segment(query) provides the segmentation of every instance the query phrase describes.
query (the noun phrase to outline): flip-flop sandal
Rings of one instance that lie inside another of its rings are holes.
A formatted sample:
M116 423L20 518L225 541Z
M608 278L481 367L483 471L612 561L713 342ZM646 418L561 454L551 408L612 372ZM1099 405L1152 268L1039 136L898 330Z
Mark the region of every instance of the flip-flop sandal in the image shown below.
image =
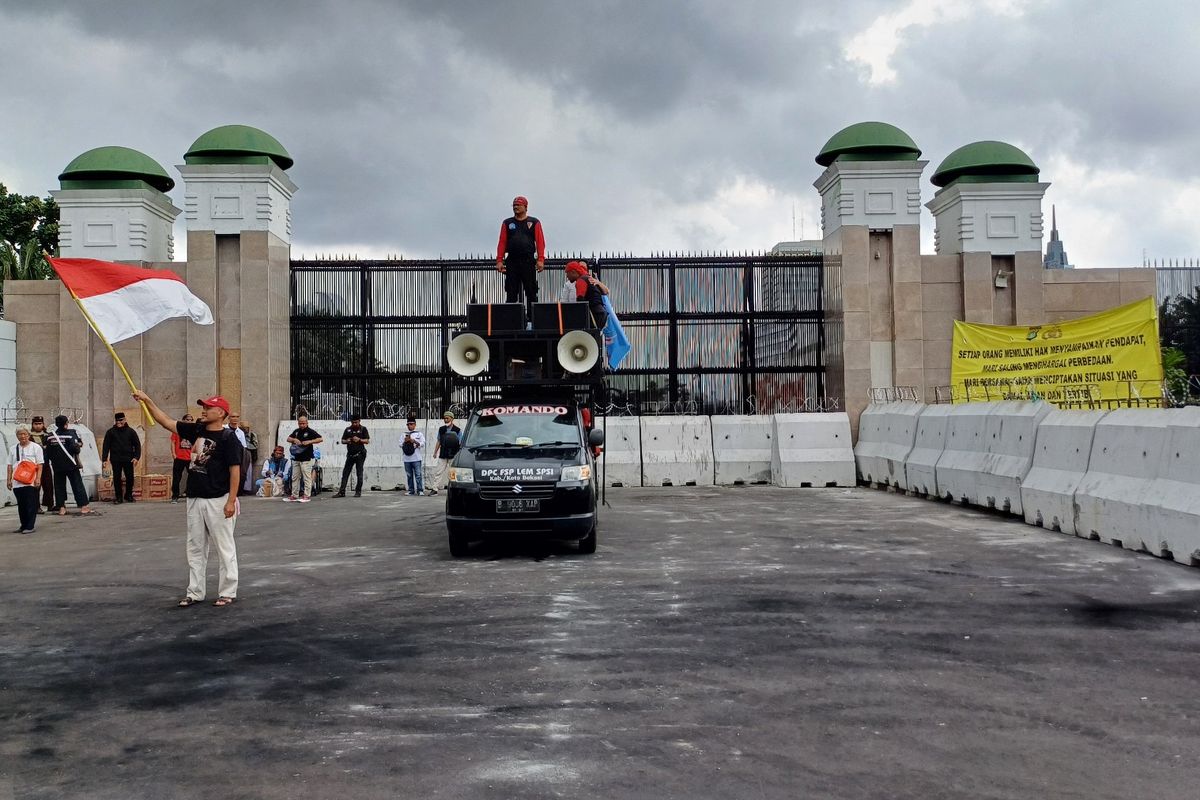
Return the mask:
M185 608L200 604L203 601L192 598L189 596L184 598L177 603L177 608Z
M236 598L232 597L219 597L213 604L214 606L219 607L224 607L232 605L236 602Z

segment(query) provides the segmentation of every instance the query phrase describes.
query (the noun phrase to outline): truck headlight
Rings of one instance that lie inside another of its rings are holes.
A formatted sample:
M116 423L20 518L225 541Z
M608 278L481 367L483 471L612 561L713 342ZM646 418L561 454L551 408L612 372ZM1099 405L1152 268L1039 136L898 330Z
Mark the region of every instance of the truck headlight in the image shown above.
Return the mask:
M591 476L591 465L581 465L579 466L570 466L563 468L561 475L561 481L583 481L590 480Z
M472 468L451 467L449 470L449 482L452 484L472 484L475 482Z

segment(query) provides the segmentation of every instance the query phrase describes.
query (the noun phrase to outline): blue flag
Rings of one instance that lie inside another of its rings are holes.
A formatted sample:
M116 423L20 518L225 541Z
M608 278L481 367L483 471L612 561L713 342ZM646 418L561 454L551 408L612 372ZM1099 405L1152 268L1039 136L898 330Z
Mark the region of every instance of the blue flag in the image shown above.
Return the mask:
M627 355L632 347L619 321L608 296L604 295L602 299L608 318L603 332L609 367L614 370L618 368L621 362Z

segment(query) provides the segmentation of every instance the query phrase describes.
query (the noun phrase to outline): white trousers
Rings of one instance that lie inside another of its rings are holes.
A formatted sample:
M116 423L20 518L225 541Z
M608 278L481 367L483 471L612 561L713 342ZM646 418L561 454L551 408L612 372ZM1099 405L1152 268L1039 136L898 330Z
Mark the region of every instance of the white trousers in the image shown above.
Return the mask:
M435 461L435 470L433 480L433 489L440 491L445 490L447 481L449 468L452 459L446 459L438 457Z
M219 572L218 597L236 597L238 588L238 567L234 536L236 516L227 519L224 515L224 507L228 499L227 495L217 498L187 498L187 535L186 550L189 569L189 581L187 596L195 600L204 600L206 593L206 577L210 543L215 547L219 561Z

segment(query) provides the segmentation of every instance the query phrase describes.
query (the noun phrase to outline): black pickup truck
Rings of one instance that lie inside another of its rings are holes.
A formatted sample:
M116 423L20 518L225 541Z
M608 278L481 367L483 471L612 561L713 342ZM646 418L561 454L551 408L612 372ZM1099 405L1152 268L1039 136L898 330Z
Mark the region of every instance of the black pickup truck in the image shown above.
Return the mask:
M450 466L446 517L450 552L455 557L466 555L470 542L498 535L530 535L578 542L581 553L594 553L597 545L597 480L593 450L603 444L603 430L587 430L585 415L575 400L544 402L518 402L507 400L481 404L472 411L464 431L462 448Z

